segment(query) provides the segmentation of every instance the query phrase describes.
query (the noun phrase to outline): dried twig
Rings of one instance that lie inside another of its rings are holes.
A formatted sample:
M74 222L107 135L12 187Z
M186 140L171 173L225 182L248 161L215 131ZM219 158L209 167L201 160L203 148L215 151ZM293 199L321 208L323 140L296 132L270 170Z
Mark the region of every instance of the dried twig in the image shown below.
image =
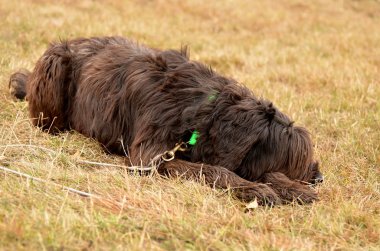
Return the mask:
M116 167L129 170L130 171L150 171L154 168L147 166L129 166L114 164L98 162L83 160L76 160L76 162L86 164L97 165L101 166Z
M0 170L4 171L4 172L13 174L18 175L25 178L40 182L56 186L61 187L61 188L70 192L75 193L82 196L87 197L91 197L95 198L100 199L101 197L97 195L82 191L69 187L59 184L40 178L29 175L22 172L18 171L2 166L0 166Z
M38 149L43 150L52 154L56 154L56 152L55 151L41 146L25 144L10 144L6 145L0 145L0 148L4 148L21 147L26 147Z

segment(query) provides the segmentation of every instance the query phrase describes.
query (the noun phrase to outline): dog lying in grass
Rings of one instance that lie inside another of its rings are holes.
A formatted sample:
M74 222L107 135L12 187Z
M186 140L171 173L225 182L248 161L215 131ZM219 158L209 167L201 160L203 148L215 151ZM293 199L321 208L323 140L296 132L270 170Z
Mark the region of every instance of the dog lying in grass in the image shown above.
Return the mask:
M223 77L208 67L198 62L190 60L186 48L179 50L160 50L147 47L121 37L97 37L88 39L78 39L52 44L38 61L32 72L22 70L13 74L10 79L9 85L12 95L18 99L27 99L33 124L52 133L73 129L89 137L96 138L110 153L123 154L128 149L127 163L145 166L152 162L153 158L181 143L185 148L170 161L164 161L156 166L158 173L172 177L177 176L187 179L202 180L211 186L224 189L230 188L236 197L244 201L257 200L259 204L275 205L297 201L303 203L310 203L317 199L317 194L309 185L321 182L323 177L318 168L318 164L313 158L313 149L311 139L306 129L294 125L292 121L267 100L258 98L248 89L230 78Z

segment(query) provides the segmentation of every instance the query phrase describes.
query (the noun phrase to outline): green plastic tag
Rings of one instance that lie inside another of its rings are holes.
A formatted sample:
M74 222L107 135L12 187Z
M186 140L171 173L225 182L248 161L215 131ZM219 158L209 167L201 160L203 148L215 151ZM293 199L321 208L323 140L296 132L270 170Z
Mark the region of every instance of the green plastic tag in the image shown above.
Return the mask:
M212 94L208 96L208 99L210 102L215 100L217 98L217 94L215 93L216 94Z
M199 132L195 130L194 130L188 143L189 145L193 145L192 146L196 144L197 140L197 139L199 136Z
M196 130L194 130L189 141L188 140L188 144L194 146L197 142L197 140L199 136L199 132ZM211 102L217 99L217 98L219 94L217 91L212 91L212 93L207 97L209 102Z

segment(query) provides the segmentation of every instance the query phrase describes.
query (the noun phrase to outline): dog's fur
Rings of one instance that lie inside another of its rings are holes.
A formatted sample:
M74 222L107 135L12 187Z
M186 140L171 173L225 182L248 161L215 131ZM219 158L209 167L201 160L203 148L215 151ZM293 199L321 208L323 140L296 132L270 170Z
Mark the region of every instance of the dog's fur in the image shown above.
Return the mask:
M34 124L53 133L73 129L89 137L96 138L110 153L123 154L123 145L129 150L128 163L147 165L154 156L172 148L179 141L188 141L193 130L200 132L198 142L188 151L179 155L172 161L159 165L158 172L164 175L175 176L197 180L202 179L209 185L221 188L230 188L238 198L247 201L257 198L259 203L279 204L296 200L308 203L318 199L315 191L303 183L321 180L318 164L313 159L312 142L305 128L294 126L290 119L266 100L255 97L249 89L239 84L235 80L221 76L201 63L189 60L186 47L179 51L152 49L120 37L100 37L102 38L80 39L53 44L38 61L32 73L21 71L12 75L10 81L11 92L19 99L25 97L25 87L31 117ZM38 119L43 113L43 120Z

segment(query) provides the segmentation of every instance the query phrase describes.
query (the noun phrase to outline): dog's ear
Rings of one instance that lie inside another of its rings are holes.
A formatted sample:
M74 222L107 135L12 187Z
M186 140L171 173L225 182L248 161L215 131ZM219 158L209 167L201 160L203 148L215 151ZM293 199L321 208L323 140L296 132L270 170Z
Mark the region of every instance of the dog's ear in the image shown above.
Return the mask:
M209 131L211 140L213 144L214 154L216 155L215 164L223 166L231 170L238 168L241 164L247 153L251 149L253 145L258 143L264 136L268 134L268 120L263 112L258 114L256 110L247 111L244 104L238 103L227 108L222 115L220 114L213 124Z
M226 85L223 90L215 99L213 104L209 106L207 110L198 111L198 114L207 114L207 117L201 116L204 122L198 130L200 134L198 144L193 150L195 161L201 161L225 167L231 170L237 169L245 158L249 150L263 139L269 134L268 127L275 111L272 105L266 101L253 99L249 90L245 88L241 88L237 85Z

